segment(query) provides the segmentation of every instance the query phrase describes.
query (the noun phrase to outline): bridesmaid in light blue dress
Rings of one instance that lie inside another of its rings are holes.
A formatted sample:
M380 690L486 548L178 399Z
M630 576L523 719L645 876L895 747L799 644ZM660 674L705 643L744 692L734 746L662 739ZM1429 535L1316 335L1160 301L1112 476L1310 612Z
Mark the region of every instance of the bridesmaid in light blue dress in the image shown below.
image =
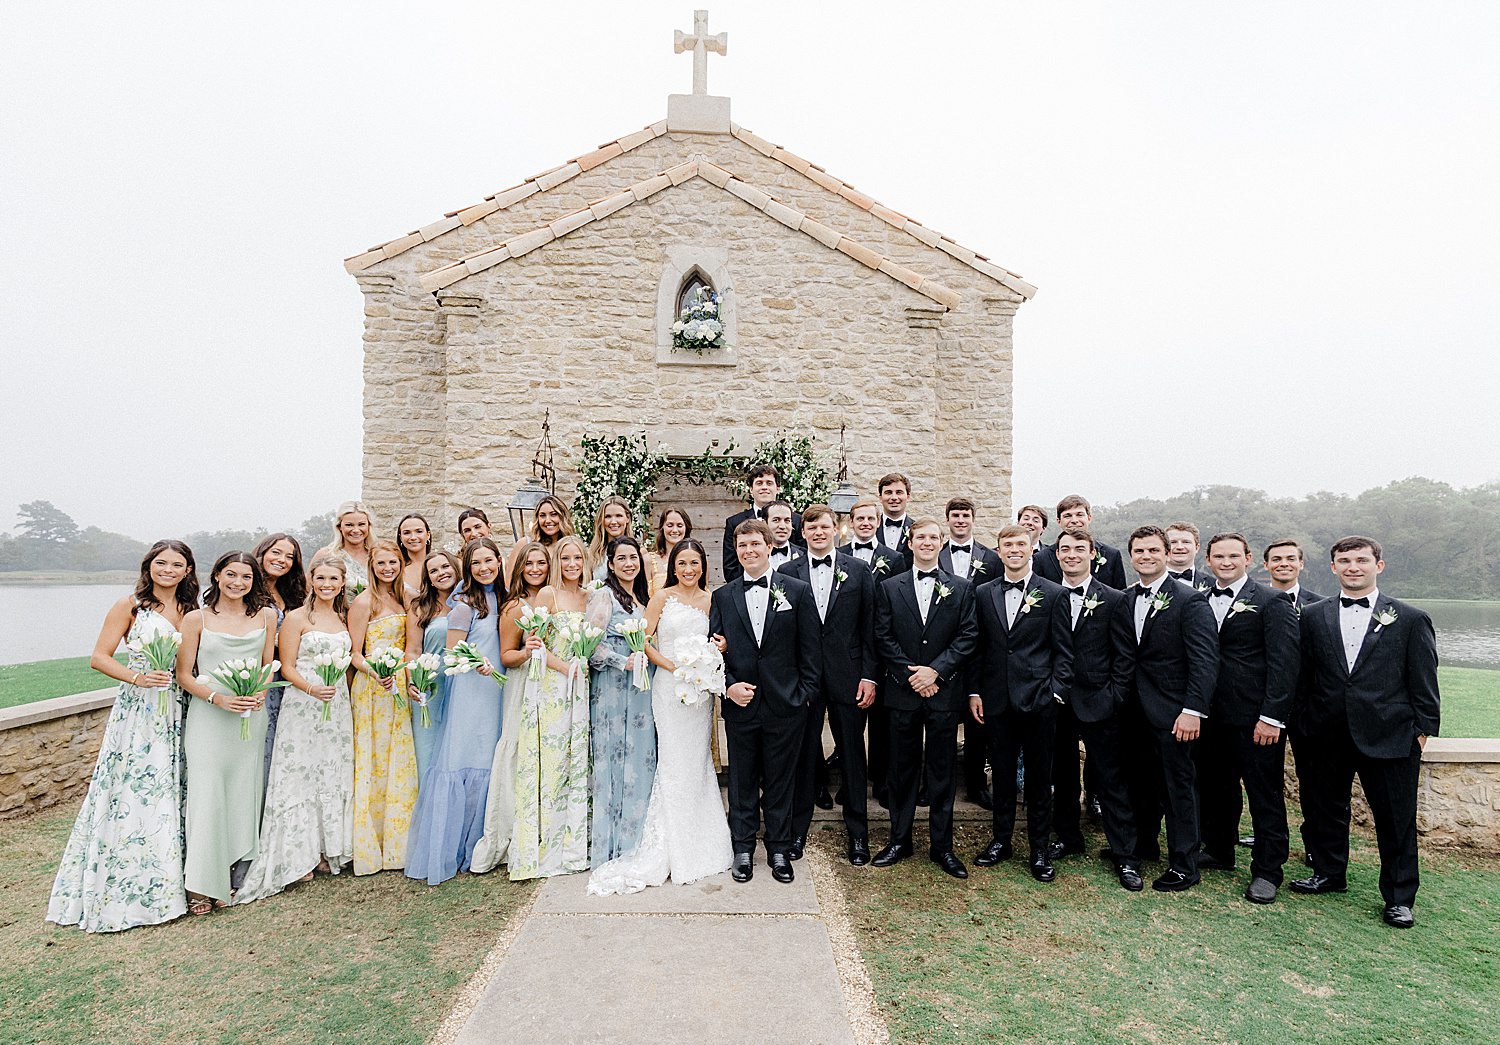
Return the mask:
M656 767L656 737L651 692L635 687L629 668L634 655L616 627L623 621L642 618L649 600L640 545L628 535L609 542L605 587L594 594L588 605L588 620L605 630L605 636L590 659L590 728L593 781L589 864L594 868L631 850L640 839Z
M423 772L407 848L405 875L436 886L471 867L474 848L482 834L492 761L501 730L501 687L488 673L480 670L448 676L441 727ZM500 552L492 539L480 537L468 543L462 557L463 587L454 594L448 613L447 649L462 641L470 642L497 669L500 662L499 604L503 597Z
M422 564L423 575L409 612L416 626L410 630L409 641L420 635L420 649L409 650L409 658L417 653L436 654L441 661L447 646L449 604L460 579L462 566L457 557L445 550L427 554ZM427 699L428 725L422 725L421 709L417 702L421 695L413 689L409 692L413 734L419 779L430 763L442 723L450 677L440 674L435 690Z
M137 588L109 610L90 663L95 670L121 683L105 728L90 785L62 857L47 910L47 919L62 925L76 925L88 932L110 932L172 920L186 912L182 878L181 784L181 695L171 671L153 671L139 647L157 634L179 632L183 617L197 606L198 581L192 552L181 541L158 541L145 555ZM123 639L129 652L129 664L121 665L113 655Z

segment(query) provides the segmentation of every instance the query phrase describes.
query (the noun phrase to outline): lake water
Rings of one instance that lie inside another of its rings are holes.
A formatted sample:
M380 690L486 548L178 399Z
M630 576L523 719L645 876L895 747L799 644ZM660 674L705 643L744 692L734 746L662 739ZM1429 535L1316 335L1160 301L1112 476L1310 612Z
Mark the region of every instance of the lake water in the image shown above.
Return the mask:
M108 606L131 590L125 585L0 585L0 664L90 655ZM1434 617L1442 664L1500 670L1500 602L1444 601L1420 600L1415 602Z

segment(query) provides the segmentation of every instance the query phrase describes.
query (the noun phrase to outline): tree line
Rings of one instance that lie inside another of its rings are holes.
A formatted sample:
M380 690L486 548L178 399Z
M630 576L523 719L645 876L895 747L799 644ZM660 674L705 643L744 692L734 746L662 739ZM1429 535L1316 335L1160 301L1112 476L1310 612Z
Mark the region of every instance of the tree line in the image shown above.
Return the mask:
M1289 537L1301 543L1310 565L1303 581L1314 591L1329 595L1335 587L1327 566L1327 548L1340 537L1356 532L1380 540L1388 566L1382 582L1396 595L1414 598L1500 599L1500 481L1463 488L1416 476L1350 496L1319 491L1301 498L1272 498L1263 491L1226 485L1202 486L1167 499L1142 499L1094 508L1094 531L1100 539L1123 548L1130 530L1145 523L1193 522L1205 540L1215 532L1242 531L1249 539L1257 557L1270 540ZM0 572L51 570L90 572L137 569L147 543L93 526L83 527L49 501L34 501L20 506L17 532L0 534ZM252 548L269 530L218 530L182 534L204 568L225 550ZM328 543L332 528L332 512L310 518L292 531L307 553Z

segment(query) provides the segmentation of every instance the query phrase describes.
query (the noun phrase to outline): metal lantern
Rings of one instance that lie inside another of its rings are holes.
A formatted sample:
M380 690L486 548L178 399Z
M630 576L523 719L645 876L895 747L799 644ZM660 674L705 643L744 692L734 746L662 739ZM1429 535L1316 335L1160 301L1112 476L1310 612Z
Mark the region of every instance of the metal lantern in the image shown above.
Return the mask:
M859 499L858 490L849 482L848 475L847 455L845 443L845 423L841 422L840 437L839 465L836 478L837 486L829 497L828 506L842 519L848 515Z
M531 475L517 490L507 506L514 541L519 541L526 528L529 515L534 515L543 498L555 492L556 476L550 439L550 409L544 416L540 443L531 463Z

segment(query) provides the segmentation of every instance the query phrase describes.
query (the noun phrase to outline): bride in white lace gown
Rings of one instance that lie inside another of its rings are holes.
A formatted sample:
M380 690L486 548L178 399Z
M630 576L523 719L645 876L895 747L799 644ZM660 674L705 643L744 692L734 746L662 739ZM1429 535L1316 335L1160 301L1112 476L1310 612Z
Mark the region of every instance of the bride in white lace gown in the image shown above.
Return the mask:
M674 547L668 566L668 584L653 598L645 617L654 622L657 647L651 658L658 664L652 688L652 705L657 735L657 765L640 842L634 849L594 869L588 884L588 894L632 893L668 881L684 884L727 871L732 863L732 846L726 815L709 753L713 700L723 692L722 660L716 683L700 679L686 684L674 676L674 655L702 654L709 669L718 655L706 641L708 629L708 594L702 583L706 558L701 543L687 538Z

